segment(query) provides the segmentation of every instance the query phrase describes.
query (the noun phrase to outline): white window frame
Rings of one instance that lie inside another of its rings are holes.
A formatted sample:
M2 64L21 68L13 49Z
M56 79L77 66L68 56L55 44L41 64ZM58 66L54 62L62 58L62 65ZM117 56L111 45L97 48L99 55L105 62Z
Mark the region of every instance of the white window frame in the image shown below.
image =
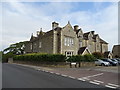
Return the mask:
M72 37L71 42L71 44L74 45L74 39Z
M69 41L70 45L71 47L72 45L72 39L71 37Z
M70 46L70 38L68 36L67 40L68 38L67 42L67 46Z
M82 41L79 41L79 46L82 47Z
M64 45L67 46L67 38L65 36L64 41Z
M42 42L39 42L39 48L43 47L42 46Z
M73 55L73 51L65 51L65 55L68 56L72 56Z
M74 43L74 39L70 37L65 37L64 40L64 45L67 46L72 46Z

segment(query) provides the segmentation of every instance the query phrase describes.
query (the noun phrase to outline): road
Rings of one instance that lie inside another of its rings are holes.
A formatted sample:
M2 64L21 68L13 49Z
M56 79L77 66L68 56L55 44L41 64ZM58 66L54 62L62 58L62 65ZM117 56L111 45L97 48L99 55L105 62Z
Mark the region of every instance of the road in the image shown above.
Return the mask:
M76 79L60 76L62 75L58 75L46 72L40 71L38 71L32 68L22 66L13 64L3 64L2 66L3 74L2 72L3 77L1 78L3 78L2 85L3 88L106 88L104 87L99 85L91 84L93 83L84 82Z

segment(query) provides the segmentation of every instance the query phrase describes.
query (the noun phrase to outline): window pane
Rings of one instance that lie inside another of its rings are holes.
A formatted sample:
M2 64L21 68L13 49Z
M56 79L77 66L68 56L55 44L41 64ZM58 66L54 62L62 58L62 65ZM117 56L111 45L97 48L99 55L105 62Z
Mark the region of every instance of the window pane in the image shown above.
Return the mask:
M70 42L69 44L69 38L66 38L68 39L67 43L69 47Z
M41 48L41 42L39 42L39 48Z

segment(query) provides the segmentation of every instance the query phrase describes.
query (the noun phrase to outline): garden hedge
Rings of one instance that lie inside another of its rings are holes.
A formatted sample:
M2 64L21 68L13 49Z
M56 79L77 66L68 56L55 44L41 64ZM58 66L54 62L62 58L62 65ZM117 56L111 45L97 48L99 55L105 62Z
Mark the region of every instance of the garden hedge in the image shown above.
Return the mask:
M66 61L66 56L61 54L45 54L37 53L33 53L31 54L17 55L13 57L13 60L24 61L31 61L46 62L65 62ZM86 55L82 55L70 56L67 60L69 62L93 62L95 59L96 58L92 55L88 54Z
M13 59L13 60L26 61L34 61L47 62L65 62L66 57L64 56L66 55L58 54L45 54L37 53L33 53L31 54L27 54L14 56Z
M79 55L68 57L70 58L66 60L69 62L94 62L95 61L95 57L93 55L87 54L85 55Z

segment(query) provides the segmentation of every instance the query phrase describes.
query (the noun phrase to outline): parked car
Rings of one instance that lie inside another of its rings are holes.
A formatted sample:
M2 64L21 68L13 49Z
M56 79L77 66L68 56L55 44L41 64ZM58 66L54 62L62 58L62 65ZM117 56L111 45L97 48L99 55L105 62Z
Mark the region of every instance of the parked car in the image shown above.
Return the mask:
M111 58L112 61L117 63L118 66L119 62L119 61L113 58L112 60Z
M110 65L115 66L117 65L117 62L115 62L110 59L102 59L102 60L110 63Z
M98 59L96 60L95 61L95 65L107 66L111 65L109 64L111 63Z
M119 58L115 58L118 62L119 66L120 64L120 59Z
M119 57L118 59L117 57L116 60L120 61Z

